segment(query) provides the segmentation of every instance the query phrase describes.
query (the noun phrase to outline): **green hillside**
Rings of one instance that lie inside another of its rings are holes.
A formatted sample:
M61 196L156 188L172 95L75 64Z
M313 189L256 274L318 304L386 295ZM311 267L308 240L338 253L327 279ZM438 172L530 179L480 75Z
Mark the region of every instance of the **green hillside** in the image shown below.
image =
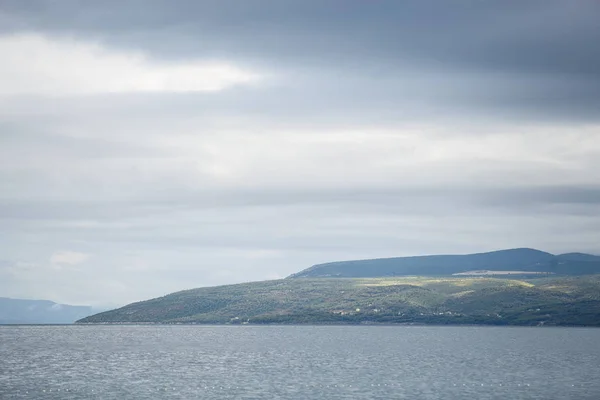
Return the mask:
M416 277L336 279L332 278L276 280L187 290L150 300L131 304L119 309L98 314L82 319L78 323L156 323L257 324L274 323L309 324L410 323L451 324L538 325L561 325L600 326L600 275L575 277L541 278L526 280L473 277Z
M600 273L600 257L581 253L572 253L560 255L555 255L534 249L520 248L482 253L463 255L441 255L406 257L343 261L318 264L290 276L289 278L350 277L354 278L363 277L400 276L412 275L427 276L449 275L471 271L483 270L488 271L520 271L532 273L548 273L560 275L583 275Z

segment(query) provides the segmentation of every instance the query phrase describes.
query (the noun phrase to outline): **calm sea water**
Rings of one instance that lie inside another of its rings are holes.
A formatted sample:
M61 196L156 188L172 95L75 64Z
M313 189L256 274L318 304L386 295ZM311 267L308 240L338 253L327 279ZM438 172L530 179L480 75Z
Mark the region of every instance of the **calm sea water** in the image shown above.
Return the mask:
M0 399L361 399L600 399L600 329L459 327L358 327L262 326L2 326L0 330Z

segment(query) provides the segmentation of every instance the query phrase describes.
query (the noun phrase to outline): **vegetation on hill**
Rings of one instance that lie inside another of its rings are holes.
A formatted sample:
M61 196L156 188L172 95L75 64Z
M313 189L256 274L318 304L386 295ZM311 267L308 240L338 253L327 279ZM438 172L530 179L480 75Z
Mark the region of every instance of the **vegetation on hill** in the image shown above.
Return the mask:
M457 324L531 325L559 325L600 326L600 275L591 276L539 278L526 280L473 277L417 277L337 279L333 278L276 280L187 290L150 300L131 304L119 309L98 314L82 319L78 323L154 323L265 324L270 323L315 324L404 323Z
M521 248L483 253L464 255L443 255L404 257L363 260L342 261L318 264L290 276L289 278L351 277L374 277L414 275L425 276L449 275L477 270L498 271L522 271L534 273L550 273L560 275L583 275L600 273L600 257L581 253L570 253L557 256L549 253L533 249Z

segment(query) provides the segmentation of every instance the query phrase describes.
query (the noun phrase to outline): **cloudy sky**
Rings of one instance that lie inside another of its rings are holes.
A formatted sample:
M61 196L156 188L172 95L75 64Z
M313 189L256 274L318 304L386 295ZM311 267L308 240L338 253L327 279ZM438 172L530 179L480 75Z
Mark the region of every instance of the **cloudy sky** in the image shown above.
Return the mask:
M556 253L572 251L600 252L600 1L544 1L226 0L27 0L0 0L0 296L49 299L59 302L105 306L119 305L187 288L283 277L316 263L348 259L443 253L467 253L515 247L533 247Z

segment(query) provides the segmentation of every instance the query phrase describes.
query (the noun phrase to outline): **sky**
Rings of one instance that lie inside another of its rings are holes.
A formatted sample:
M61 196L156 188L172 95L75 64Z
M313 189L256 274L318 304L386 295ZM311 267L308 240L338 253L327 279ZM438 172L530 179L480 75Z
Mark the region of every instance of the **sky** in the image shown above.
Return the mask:
M249 0L106 0L102 1L0 0L0 297L49 299L61 303L113 307L189 288L280 278L318 263L340 260L431 254L460 254L529 246L553 253L578 251L600 253L600 1L541 1Z

